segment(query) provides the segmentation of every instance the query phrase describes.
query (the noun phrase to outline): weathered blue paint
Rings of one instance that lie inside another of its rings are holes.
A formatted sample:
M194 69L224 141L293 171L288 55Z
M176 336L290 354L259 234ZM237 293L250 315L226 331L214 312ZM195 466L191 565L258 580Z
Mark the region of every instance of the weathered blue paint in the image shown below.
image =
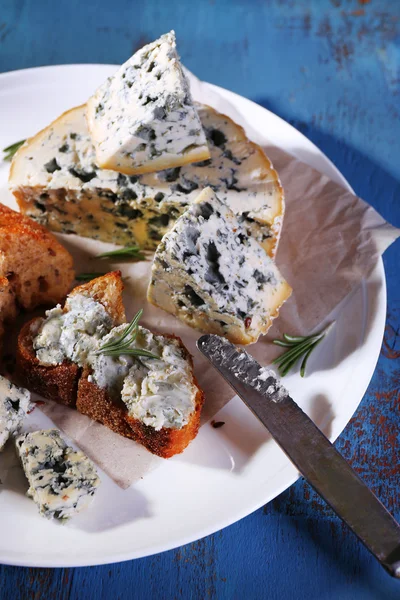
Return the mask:
M2 0L0 18L0 71L50 64L81 62L117 63L126 59L137 47L174 27L184 62L198 76L249 97L282 116L315 142L339 167L356 191L392 222L400 227L400 2L396 0L187 0L135 2L128 0L71 0L57 3L52 0ZM390 579L310 488L302 480L269 505L219 533L175 551L124 564L86 569L55 570L0 567L0 600L51 599L202 599L206 598L287 599L302 597L310 599L372 600L400 598L400 584ZM338 441L338 447L392 511L400 519L399 425L400 421L400 243L388 250L384 258L388 284L388 324L384 347L370 387L357 413Z

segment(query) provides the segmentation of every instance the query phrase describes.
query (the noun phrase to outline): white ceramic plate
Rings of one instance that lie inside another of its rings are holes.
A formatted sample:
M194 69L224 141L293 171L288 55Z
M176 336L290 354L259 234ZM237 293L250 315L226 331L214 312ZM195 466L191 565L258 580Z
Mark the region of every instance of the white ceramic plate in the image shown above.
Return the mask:
M26 483L10 452L0 456L0 474L4 484L0 486L0 563L29 566L82 566L120 561L152 554L185 544L218 530L240 519L276 497L297 479L298 473L249 410L236 398L221 410L216 419L227 422L223 428L216 430L209 425L203 426L197 438L183 454L163 463L161 467L124 492L103 474L103 485L91 509L63 528L38 516L34 503L25 497ZM374 273L341 308L336 327L313 365L313 376L303 379L296 375L289 376L285 383L300 405L333 440L340 434L359 404L373 373L380 350L386 314L386 291L383 265L381 261ZM0 76L0 148L33 134L65 110L85 101L95 88L114 71L114 66L74 65L17 71ZM349 185L328 159L298 131L273 114L248 100L222 89L210 86L214 93L219 93L233 105L256 130L267 131L271 141L350 189ZM5 188L9 168L3 164L0 168L1 201L16 206ZM35 426L52 426L45 416L35 410Z

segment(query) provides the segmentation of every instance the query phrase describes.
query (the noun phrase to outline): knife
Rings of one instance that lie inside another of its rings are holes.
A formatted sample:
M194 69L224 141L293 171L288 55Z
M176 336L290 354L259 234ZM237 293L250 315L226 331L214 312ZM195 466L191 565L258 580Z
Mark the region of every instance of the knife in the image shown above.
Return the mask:
M272 371L262 366L244 350L233 345L227 340L216 335L204 335L197 342L197 346L267 429L292 462L311 485L333 509L393 577L400 578L400 526L370 489L365 484L320 430L294 401Z

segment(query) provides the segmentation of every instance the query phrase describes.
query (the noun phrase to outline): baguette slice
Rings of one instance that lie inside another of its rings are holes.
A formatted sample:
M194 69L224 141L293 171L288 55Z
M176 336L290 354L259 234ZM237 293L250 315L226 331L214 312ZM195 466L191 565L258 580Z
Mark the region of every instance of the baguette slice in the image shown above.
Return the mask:
M37 333L43 321L40 317L32 320L24 325L19 334L16 360L17 370L25 386L31 391L36 393L45 398L73 408L76 404L77 391L80 374L80 368L69 361L64 361L62 364L54 366L43 366L36 357L36 353L33 347L33 340Z
M174 341L181 351L184 358L188 361L192 373L190 383L196 391L194 402L194 409L188 423L180 429L176 429L164 427L157 431L153 427L134 417L128 412L127 420L131 428L135 435L135 439L143 445L154 454L164 458L169 458L176 454L181 453L196 436L198 432L200 424L201 410L204 403L204 395L198 384L193 372L193 364L192 357L183 344L180 338L174 335L165 335L164 338Z
M272 258L276 253L284 216L284 194L278 175L261 147L249 141L243 129L228 117L205 105L198 105L197 109L206 135L211 159L167 170L130 177L118 172L99 168L85 119L85 106L75 108L65 113L21 147L14 157L10 170L9 187L16 198L21 211L53 231L76 234L122 245L137 245L146 249L155 249L163 236L203 189L209 185L232 210L250 235L260 243Z
M101 423L122 436L138 441L153 453L166 458L181 452L197 434L200 420L200 412L204 400L203 395L194 377L191 357L179 338L172 336L154 336L147 329L139 328L152 339L157 338L159 344L172 342L186 362L187 372L187 383L192 391L193 409L189 414L186 424L181 428L164 427L157 429L132 416L131 409L121 400L121 390L116 394L114 389L99 386L96 379L96 362L88 363L81 368L67 360L57 365L42 365L38 360L32 343L44 320L36 319L21 330L18 341L17 366L19 372L32 390L48 398L75 408L80 412ZM103 304L111 318L113 325L124 331L123 325L126 321L121 295L123 286L120 272L113 272L78 287L71 292L68 298L78 295L83 295ZM127 364L126 374L130 373L131 364Z
M96 153L97 163L102 168L111 169L129 175L133 175L181 166L192 162L205 160L210 158L205 134L191 96L189 82L182 69L176 49L175 33L172 31L139 50L119 68L117 72L102 85L89 100L87 106L87 122Z
M68 360L56 365L44 365L39 362L33 347L33 340L36 336L44 320L43 318L36 318L23 326L18 338L17 359L17 369L26 385L30 390L46 398L71 407L75 407L77 400L78 385L82 369L76 364ZM118 325L126 321L124 308L121 297L123 286L119 271L115 271L76 287L68 296L72 297L80 294L87 297L91 297L102 304L113 319L114 324Z

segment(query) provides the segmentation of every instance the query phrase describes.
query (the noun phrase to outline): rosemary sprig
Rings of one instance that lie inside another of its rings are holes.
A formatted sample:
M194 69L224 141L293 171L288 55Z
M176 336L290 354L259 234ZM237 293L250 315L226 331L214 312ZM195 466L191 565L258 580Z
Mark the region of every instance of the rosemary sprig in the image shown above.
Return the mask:
M96 256L95 258L114 258L112 257L121 258L132 257L138 260L144 260L146 259L145 255L141 251L141 249L137 246L129 246L116 250L103 253Z
M103 272L94 272L90 273L84 273L76 274L75 279L77 281L90 281L98 277L104 276L107 273Z
M148 358L156 359L160 358L147 350L138 348L130 348L131 344L135 341L138 331L138 324L144 310L140 309L125 330L119 337L101 346L95 354L100 355L112 356L117 357L121 355L131 355L137 357L141 356Z
M277 339L273 340L273 343L282 347L287 348L288 349L284 352L273 361L273 364L278 365L278 372L283 378L292 368L296 364L301 357L302 359L300 373L301 377L305 377L305 372L308 360L312 352L316 347L325 337L333 326L335 322L333 322L319 333L307 336L292 336L287 334L283 334L283 339Z
M15 143L3 149L3 153L6 155L3 158L4 161L11 161L13 157L19 148L24 144L26 140L22 140L20 141Z

